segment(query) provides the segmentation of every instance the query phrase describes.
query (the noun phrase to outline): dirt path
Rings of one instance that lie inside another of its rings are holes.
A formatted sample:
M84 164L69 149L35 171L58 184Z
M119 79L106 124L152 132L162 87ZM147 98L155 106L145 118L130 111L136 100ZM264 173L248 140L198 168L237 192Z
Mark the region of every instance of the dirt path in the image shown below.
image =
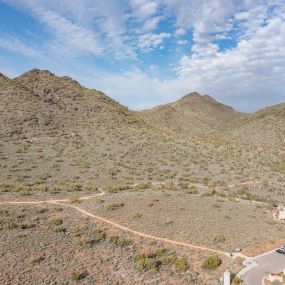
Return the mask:
M67 199L63 199L61 200L55 200L33 201L13 201L1 202L0 205L8 204L13 205L29 205L42 204L46 203L48 204L59 205L71 208L75 210L84 215L105 223L122 230L133 234L142 237L150 239L167 243L172 245L179 246L187 247L188 248L211 252L216 254L223 255L230 257L229 253L202 246L200 246L188 243L155 236L135 230L115 222L111 220L101 216L93 214L81 208L81 207L65 203L70 201ZM96 195L91 196L81 197L80 200L86 200L100 196L106 194L103 192Z
M207 251L222 255L230 256L229 253L213 249L207 247L199 246L184 242L169 239L155 236L135 230L117 223L104 217L93 214L77 206L63 203L59 202L48 202L50 203L63 206L72 208L85 215L93 218L100 221L108 224L112 226L141 237L148 238L154 240L163 242L174 245L177 245L190 248L197 249L204 251Z
M17 205L42 204L46 203L51 204L61 205L62 206L71 208L75 210L84 215L88 216L92 218L110 225L114 227L141 237L163 242L173 245L178 246L182 246L188 248L211 252L216 254L223 255L229 257L234 258L239 255L244 258L248 257L239 253L230 255L230 253L210 248L180 241L154 236L150 234L144 233L133 229L120 224L116 222L101 216L93 214L77 206L70 204L66 204L71 201L68 199L57 199L59 200L53 199L55 200L31 201L14 201L0 202L0 205L7 204ZM105 194L105 191L95 195L87 196L78 199L82 201L101 196ZM259 183L256 181L248 181L237 184L228 185L229 187L233 187L237 185L241 185L248 184ZM158 182L153 182L154 185L165 184ZM132 185L136 186L137 184Z
M0 205L9 204L19 205L30 204L39 204L48 203L65 202L70 202L70 200L68 199L54 199L50 200L34 201L10 201L0 202ZM82 201L97 197L104 195L105 195L105 192L101 192L101 193L95 195L80 197L79 200Z

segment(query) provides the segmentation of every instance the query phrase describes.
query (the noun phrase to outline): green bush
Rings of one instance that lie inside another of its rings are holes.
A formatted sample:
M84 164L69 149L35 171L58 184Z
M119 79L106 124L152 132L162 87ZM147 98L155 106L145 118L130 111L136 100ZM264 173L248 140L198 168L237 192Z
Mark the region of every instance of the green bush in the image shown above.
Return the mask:
M111 236L109 240L112 244L117 245L115 246L125 247L131 244L131 241L127 239L121 238L120 238L117 236Z
M43 260L43 257L32 256L28 259L28 263L31 263L29 264L35 265L39 263L39 262Z
M166 255L168 256L163 256L160 260L163 265L171 265L175 264L176 260L176 257L173 255Z
M188 189L187 189L186 193L189 194L198 194L199 193L195 186L192 186Z
M183 258L177 258L174 264L177 270L182 271L180 272L185 272L189 267L189 266L186 259L182 257Z
M63 222L63 220L61 218L57 217L51 217L49 220L49 221L52 225L57 226L61 225Z
M206 259L205 259L202 265L203 268L209 270L213 270L220 266L222 262L222 260L217 256L210 256Z
M224 235L218 235L214 238L214 242L217 243L222 243L226 241L224 240L226 240Z
M72 196L70 197L69 198L69 202L72 203L80 203L80 197L78 196Z
M115 210L119 208L124 206L126 204L122 203L111 203L113 204L109 204L107 207L108 210Z
M107 236L106 232L101 229L96 229L94 232L94 236L97 241L99 241L106 240Z
M162 257L167 251L167 249L165 248L157 248L154 253L155 256L158 257Z
M142 271L147 271L149 270L158 271L159 267L159 263L157 262L152 254L142 253L140 253L135 256L135 264L138 269Z
M74 229L71 229L71 233L73 237L80 237L81 235L80 229L76 228L72 228Z
M91 247L92 245L92 240L84 235L80 235L80 236L75 237L75 240L76 244L77 244L82 247Z
M76 271L72 271L70 274L70 276L73 281L77 281L83 278L83 276L80 272Z

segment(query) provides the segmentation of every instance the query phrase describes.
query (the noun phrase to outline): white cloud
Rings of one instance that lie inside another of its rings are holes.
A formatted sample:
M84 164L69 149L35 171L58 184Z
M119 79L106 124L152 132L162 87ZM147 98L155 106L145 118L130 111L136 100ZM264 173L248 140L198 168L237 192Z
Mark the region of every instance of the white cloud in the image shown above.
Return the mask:
M151 18L146 21L143 26L142 30L145 32L150 31L156 29L159 23L162 19L164 17L158 16Z
M144 0L143 1L139 0L131 0L130 3L130 5L133 9L132 16L137 18L138 20L142 21L148 18L156 13L159 6L158 1Z
M180 45L186 45L190 43L186 40L178 40L177 44Z
M158 47L163 47L163 44L164 40L171 37L171 34L167 33L161 33L159 34L144 34L139 37L139 41L138 46L144 51L150 51L155 48Z
M107 75L101 88L121 102L126 103L128 101L130 106L139 109L153 106L159 103L165 103L179 98L183 95L195 90L205 94L209 94L221 101L230 105L236 106L239 110L250 111L263 107L268 104L274 104L285 100L284 88L285 76L285 23L280 19L270 19L267 25L259 28L253 38L241 40L237 47L224 51L218 51L213 48L214 52L207 56L197 57L183 56L181 59L177 68L177 77L172 79L165 80L152 77L138 70L131 70L126 72L121 75Z
M188 32L186 30L182 28L178 28L175 32L175 35L178 37L183 36Z
M0 34L0 48L15 52L16 53L21 54L28 57L35 58L39 58L43 56L41 52L36 48L30 46L16 38L11 36L3 35L1 36Z
M127 27L128 16L126 13L127 6L121 1L112 0L108 1L99 0L95 2L90 0L74 1L61 0L61 2L54 0L47 1L47 0L40 1L30 0L10 0L8 3L26 11L27 13L31 13L41 22L48 26L54 34L54 39L51 40L49 46L54 48L54 50L61 50L69 54L80 54L80 52L87 52L94 55L111 54L116 58L121 57L129 57L135 60L136 56L131 44L129 44L130 38L127 34Z
M85 29L80 26L53 12L54 11L38 9L37 13L42 21L48 25L54 32L56 36L56 45L59 46L63 45L64 46L71 46L70 50L76 50L85 51L95 55L101 54L103 50L101 45L100 40L98 35L92 31Z

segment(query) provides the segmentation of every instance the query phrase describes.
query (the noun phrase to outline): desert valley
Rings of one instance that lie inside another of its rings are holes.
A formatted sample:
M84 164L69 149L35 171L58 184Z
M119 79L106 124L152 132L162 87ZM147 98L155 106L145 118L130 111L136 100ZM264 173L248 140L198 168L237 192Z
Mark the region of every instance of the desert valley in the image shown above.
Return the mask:
M284 245L284 222L278 218L279 205L285 205L285 104L270 106L253 113L242 113L216 101L212 97L193 92L174 102L141 111L133 111L115 101L100 91L83 87L70 77L60 77L46 70L35 69L13 79L0 74L0 166L1 172L0 183L0 284L8 284L187 284L208 285L217 283L227 269L233 274L232 284L241 284L243 278L238 273L247 266L244 261Z

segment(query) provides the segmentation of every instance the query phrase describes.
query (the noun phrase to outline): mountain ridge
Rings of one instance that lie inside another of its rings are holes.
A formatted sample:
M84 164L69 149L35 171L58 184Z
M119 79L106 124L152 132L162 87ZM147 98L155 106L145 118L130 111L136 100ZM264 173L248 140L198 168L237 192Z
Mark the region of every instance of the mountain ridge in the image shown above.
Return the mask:
M45 126L45 132L49 133L51 129L66 130L73 128L80 128L81 120L89 121L90 126L102 123L108 125L112 123L117 124L131 122L143 125L148 124L150 128L187 135L209 135L217 133L226 139L240 139L244 142L254 143L258 140L262 143L268 143L273 136L279 144L283 142L281 138L285 133L283 129L283 104L269 106L253 113L244 113L235 111L232 107L223 104L208 95L201 95L197 92L191 92L173 102L156 106L148 110L134 111L107 96L103 92L81 86L78 82L67 76L58 76L47 70L33 69L15 78L10 79L0 72L1 91L3 100L2 109L5 104L10 111L2 118L3 126L1 132L19 133L24 130L39 135L41 131L37 126ZM271 135L266 136L262 133L267 120L268 131ZM29 104L38 110L32 113L28 111ZM13 114L14 110L18 110L18 115ZM73 120L79 116L80 120ZM6 111L2 110L2 116ZM274 117L274 113L280 115ZM77 110L82 108L81 113Z

